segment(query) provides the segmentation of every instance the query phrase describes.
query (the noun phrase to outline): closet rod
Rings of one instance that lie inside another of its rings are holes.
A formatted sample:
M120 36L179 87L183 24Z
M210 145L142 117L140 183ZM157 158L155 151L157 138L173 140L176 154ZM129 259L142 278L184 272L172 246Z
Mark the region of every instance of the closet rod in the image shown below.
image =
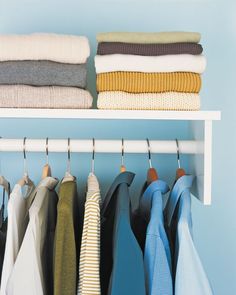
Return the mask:
M95 139L95 153L122 153L122 139L117 140L105 140ZM150 140L151 153L171 154L176 154L177 151L176 142L175 140ZM202 154L204 150L204 144L202 141L186 140L179 140L179 147L180 153L185 154ZM142 140L128 140L124 139L124 153L147 153L148 151L147 143L146 139ZM23 152L23 139L10 139L0 138L0 151L5 152ZM92 153L93 149L93 143L92 139L81 140L79 139L70 139L70 152L86 153L84 152ZM46 139L34 139L26 138L25 144L25 148L26 152L46 152ZM48 138L48 152L68 152L68 139L52 139Z

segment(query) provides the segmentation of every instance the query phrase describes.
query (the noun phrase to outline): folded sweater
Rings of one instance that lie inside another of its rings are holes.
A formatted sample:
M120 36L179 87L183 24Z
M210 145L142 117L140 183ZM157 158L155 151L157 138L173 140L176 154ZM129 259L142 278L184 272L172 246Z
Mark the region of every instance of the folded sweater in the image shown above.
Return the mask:
M79 88L71 87L49 86L51 87L37 87L22 85L0 85L0 108L50 108L55 109L59 108L70 109L86 109L91 108L93 100L91 94L87 91Z
M186 72L203 73L206 67L206 58L202 55L195 55L197 56L187 54L177 55L150 56L125 55L120 54L115 54L111 55L95 55L95 67L97 73L101 73L121 71L140 72L152 73L157 72Z
M181 43L159 44L138 44L132 43L112 42L102 42L98 43L97 52L98 55L117 54L139 55L146 56L170 55L177 54L188 54L197 55L201 54L203 50L202 45L194 43Z
M132 94L124 92L100 92L98 98L97 105L99 109L116 109L139 110L186 110L184 111L199 110L200 108L200 98L198 94L188 93L178 93L174 92L158 93L150 93Z
M90 54L90 50L89 43L87 38L83 36L63 35L40 33L34 33L36 34L24 35L0 35L0 61L19 60L49 60L57 62L68 63L76 63L78 64L85 63Z
M114 72L110 73L97 74L97 92L108 91L123 91L131 93L143 93L148 92L152 93L159 92L167 92L171 91L180 92L186 92L199 93L201 86L201 78L199 74L190 73L186 72L182 73L150 73L128 72Z
M155 43L160 44L171 43L186 42L199 43L201 37L200 33L192 32L156 32L152 33L136 32L109 32L105 33L101 33L97 34L97 41L100 42L114 42L137 43Z
M58 63L50 61L7 61L3 62L0 62L0 84L23 84L37 86L74 86L82 88L86 88L86 77L87 75L86 64L72 64Z

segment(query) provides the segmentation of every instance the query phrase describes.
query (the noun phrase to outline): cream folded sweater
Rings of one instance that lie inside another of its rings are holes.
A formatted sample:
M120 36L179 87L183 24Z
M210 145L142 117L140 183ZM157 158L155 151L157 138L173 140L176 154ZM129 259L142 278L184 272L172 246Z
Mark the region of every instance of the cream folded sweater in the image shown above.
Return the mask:
M108 32L106 33L101 33L97 34L97 41L100 42L115 42L134 43L138 43L142 44L148 43L150 44L157 43L161 44L170 43L187 42L198 43L200 42L201 37L200 33L192 32L156 32L152 33L136 32Z
M83 36L65 35L52 34L40 33L35 33L28 35L0 35L0 61L25 60L48 60L57 62L66 63L76 64L85 63L90 54L90 50L89 43L87 38Z
M96 73L115 72L121 71L140 72L152 73L153 72L192 72L202 74L206 67L206 58L202 55L192 55L188 54L176 55L150 56L125 55L121 54L113 54L109 55L95 55L95 63Z
M75 87L48 86L44 87L38 87L22 85L0 85L0 108L50 108L55 109L59 108L72 109L87 109L92 107L92 103L93 99L91 95L88 91Z
M103 92L99 93L98 98L97 105L99 109L108 109L139 110L186 110L184 111L199 110L200 108L200 97L198 94L188 93L169 92L161 93L145 93L135 94L123 92L115 92Z

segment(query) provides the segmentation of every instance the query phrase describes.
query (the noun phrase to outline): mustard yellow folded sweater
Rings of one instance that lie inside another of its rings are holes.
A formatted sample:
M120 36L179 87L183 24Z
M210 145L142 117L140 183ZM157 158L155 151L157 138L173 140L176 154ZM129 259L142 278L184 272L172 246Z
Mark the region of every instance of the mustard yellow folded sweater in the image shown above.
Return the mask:
M97 75L97 92L108 91L123 91L131 93L149 93L168 92L172 91L176 92L180 92L199 93L201 86L201 78L199 74L192 73L188 72L160 73L152 73L130 72L113 72L109 73L102 73Z

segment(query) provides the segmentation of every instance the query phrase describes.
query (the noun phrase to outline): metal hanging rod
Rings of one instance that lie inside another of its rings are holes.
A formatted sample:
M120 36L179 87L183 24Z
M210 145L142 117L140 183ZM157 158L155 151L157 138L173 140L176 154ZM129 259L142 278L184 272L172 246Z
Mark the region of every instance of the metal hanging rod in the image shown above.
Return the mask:
M46 147L48 152L68 152L68 139L52 139L48 138L46 146L45 140L46 139L34 139L26 138L25 141L22 139L10 139L0 138L0 152L21 152L25 149L26 152L45 152ZM124 153L147 153L147 140L123 140L123 144L121 139L117 140L107 140L95 139L96 147L96 153L121 153L122 149L124 150ZM176 140L149 140L150 144L150 149L152 153L167 154L176 154ZM186 140L178 140L179 148L179 152L183 154L202 154L204 150L204 144L202 141ZM70 139L70 152L87 153L92 153L94 145L93 143L93 139L88 139L84 140L80 139Z

